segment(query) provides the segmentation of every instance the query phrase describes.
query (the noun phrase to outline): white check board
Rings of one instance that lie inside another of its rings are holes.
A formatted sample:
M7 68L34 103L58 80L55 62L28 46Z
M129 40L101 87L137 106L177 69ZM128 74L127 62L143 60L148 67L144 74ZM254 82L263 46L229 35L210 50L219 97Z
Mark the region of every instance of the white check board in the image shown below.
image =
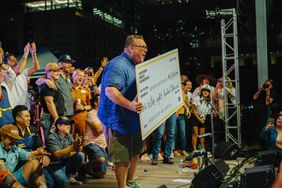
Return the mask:
M136 77L138 100L142 103L144 107L140 115L140 120L142 136L143 140L149 135L162 123L170 116L180 108L183 104L182 89L181 90L180 73L179 62L178 49L176 49L146 61L140 64L136 65Z

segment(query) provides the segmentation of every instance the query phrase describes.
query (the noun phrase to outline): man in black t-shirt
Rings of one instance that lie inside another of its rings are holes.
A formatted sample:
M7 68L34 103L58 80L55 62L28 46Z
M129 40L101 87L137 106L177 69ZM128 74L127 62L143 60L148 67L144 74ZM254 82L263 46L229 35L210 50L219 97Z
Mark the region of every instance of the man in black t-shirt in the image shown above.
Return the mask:
M43 125L45 138L48 136L52 123L54 123L58 118L64 114L64 101L60 91L58 87L55 89L49 88L46 83L42 84L40 88L40 92L41 104L43 108L43 114L40 120L42 124ZM45 77L51 81L55 83L56 80L59 79L60 73L59 71L60 69L57 63L48 63L45 67Z

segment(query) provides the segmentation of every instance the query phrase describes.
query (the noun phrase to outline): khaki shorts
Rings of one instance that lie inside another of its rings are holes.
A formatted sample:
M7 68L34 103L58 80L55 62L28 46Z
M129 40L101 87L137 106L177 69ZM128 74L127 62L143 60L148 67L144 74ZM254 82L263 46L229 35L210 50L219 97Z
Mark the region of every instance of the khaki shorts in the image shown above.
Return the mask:
M143 150L143 143L142 139L141 134L134 134L124 135L114 131L113 130L112 134L110 151L111 159L112 162L129 162L132 158L134 155L141 154Z

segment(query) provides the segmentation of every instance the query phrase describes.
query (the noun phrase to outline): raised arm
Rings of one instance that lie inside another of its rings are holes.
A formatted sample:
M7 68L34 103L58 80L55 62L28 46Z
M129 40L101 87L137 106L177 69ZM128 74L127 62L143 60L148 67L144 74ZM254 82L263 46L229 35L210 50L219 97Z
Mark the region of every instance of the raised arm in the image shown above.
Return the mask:
M93 77L93 81L96 85L96 83L102 72L104 68L108 63L108 58L107 57L103 57L101 61L101 66L100 67L95 73Z
M15 69L14 72L15 70L16 75L18 75L22 72L25 67L27 58L29 54L30 46L30 45L31 44L27 43L24 49L24 53L19 63Z
M33 41L30 45L31 45L30 48L30 52L32 56L33 61L33 65L32 67L28 69L28 76L29 76L36 72L40 69L40 65L38 61L36 50L36 45Z

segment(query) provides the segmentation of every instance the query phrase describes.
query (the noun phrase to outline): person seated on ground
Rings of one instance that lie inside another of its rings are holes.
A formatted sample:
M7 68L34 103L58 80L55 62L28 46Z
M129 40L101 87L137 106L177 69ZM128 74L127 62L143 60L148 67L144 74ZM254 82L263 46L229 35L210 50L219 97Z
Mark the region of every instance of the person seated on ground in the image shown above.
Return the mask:
M89 159L89 162L83 166L79 175L80 180L84 180L85 176L84 172L85 172L95 178L104 178L107 168L107 154L106 149L107 145L105 136L103 132L103 129L102 124L97 115L98 105L98 98L99 98L96 93L90 101L92 108L92 110L88 112L86 119L86 131L85 135L83 139L83 149Z
M30 124L31 119L30 112L29 112L27 107L23 105L18 105L12 110L14 121L15 119L15 125L18 129L19 135L24 139L20 139L16 141L16 145L19 147L28 151L36 150L35 143L39 139L41 144L42 142L40 136L36 133L38 132L35 127ZM49 187L53 187L54 183L52 178L48 171L44 168L43 169L43 173L44 173L48 188Z
M69 175L77 173L78 172L83 163L84 159L84 154L80 151L82 151L82 143L81 145L82 140L77 134L74 139L70 133L71 125L75 122L72 120L70 120L66 117L60 117L55 123L56 131L48 135L47 142L47 146L46 150L52 154L50 165L47 168L54 180L55 186L60 187L66 187L70 184L76 185L80 185L83 183L77 180Z
M18 130L16 126L10 124L8 125L4 125L0 130L1 139L0 146L0 166L2 170L6 170L12 178L13 180L17 181L16 184L19 184L19 187L26 186L33 183L37 187L46 188L46 181L43 173L42 172L42 167L45 167L49 165L50 160L48 157L49 154L42 148L38 148L36 151L29 152L15 145L16 141L23 138L19 136ZM16 168L19 162L26 161L24 165L17 169Z
M265 142L267 149L272 150L277 150L278 154L281 159L282 155L282 110L275 119L274 121L270 121L262 130L260 136L263 141L265 141Z

